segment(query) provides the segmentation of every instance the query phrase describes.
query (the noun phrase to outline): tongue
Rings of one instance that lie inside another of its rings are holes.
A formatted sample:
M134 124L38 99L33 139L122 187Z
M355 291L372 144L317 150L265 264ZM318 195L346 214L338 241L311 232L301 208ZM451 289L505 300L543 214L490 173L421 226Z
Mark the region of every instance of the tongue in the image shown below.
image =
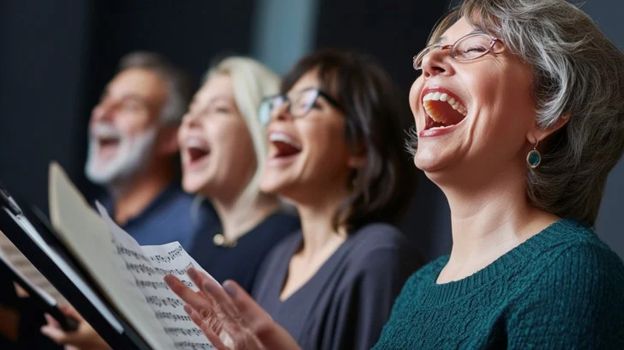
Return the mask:
M280 141L273 141L273 145L276 147L277 151L276 157L285 157L293 155L300 152L300 149L288 143Z
M119 139L115 138L101 138L99 141L100 145L104 148L104 147L115 146L119 143Z
M207 151L199 148L189 148L188 150L190 157L192 161L195 161L207 155L208 153Z
M445 102L431 100L433 101L428 101L428 108L430 111L430 116L433 120L436 126L447 126L456 124L460 122L464 119L464 115L452 108L452 106Z

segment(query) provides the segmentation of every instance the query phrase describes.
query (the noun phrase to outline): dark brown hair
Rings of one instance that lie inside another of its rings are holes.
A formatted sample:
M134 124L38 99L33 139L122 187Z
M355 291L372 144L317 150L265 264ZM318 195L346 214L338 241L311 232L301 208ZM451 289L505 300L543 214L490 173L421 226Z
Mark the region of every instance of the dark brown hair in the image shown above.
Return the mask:
M346 124L346 139L351 147L364 149L366 153L366 162L362 167L354 170L348 185L352 191L333 218L334 228L345 226L349 232L373 221L393 221L401 214L412 192L413 167L403 149L404 135L400 121L398 91L386 72L370 57L352 52L334 49L324 49L311 54L301 59L283 79L281 89L282 94L288 92L302 76L311 71L317 72L321 90L332 96L340 105L344 113Z

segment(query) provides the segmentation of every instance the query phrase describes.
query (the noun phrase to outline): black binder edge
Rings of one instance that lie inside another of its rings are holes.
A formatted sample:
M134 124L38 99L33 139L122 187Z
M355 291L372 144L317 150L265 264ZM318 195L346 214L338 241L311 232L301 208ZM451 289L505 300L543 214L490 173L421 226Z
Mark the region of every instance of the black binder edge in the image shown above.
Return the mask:
M145 340L97 290L91 286L89 281L84 276L70 261L46 242L57 240L56 234L38 220L30 211L25 212L9 194L4 188L0 187L0 229L28 259L76 309L96 331L114 349L132 349L147 350L152 349ZM48 248L58 255L57 257L50 256L38 243L33 240L20 224L20 220L31 225L36 231ZM65 266L58 266L58 256L62 259Z

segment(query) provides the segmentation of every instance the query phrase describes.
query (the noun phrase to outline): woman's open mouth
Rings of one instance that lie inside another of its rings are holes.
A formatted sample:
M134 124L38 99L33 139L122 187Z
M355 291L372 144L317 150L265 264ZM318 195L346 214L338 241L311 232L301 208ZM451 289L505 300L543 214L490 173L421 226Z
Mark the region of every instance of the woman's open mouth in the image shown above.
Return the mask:
M292 159L296 157L302 150L302 146L292 137L286 133L274 131L269 133L269 141L271 145L269 156L270 159L277 159L281 160Z
M199 166L208 159L210 152L210 148L208 144L205 140L198 138L193 137L185 140L183 145L184 151L186 155L187 165L191 168Z
M425 125L420 136L432 136L444 133L444 129L449 129L458 124L465 119L467 113L467 109L460 99L448 91L439 89L429 90L423 95L422 102L425 112Z

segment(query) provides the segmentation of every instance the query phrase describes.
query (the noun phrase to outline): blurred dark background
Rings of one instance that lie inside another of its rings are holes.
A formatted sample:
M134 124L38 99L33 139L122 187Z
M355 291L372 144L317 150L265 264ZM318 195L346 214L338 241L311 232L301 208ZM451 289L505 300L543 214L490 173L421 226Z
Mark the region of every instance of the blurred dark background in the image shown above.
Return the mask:
M145 50L160 52L191 73L198 81L215 56L235 53L257 57L279 73L284 73L300 56L318 47L342 47L355 49L375 56L390 73L400 87L407 114L407 91L416 74L411 68L411 57L423 47L428 34L435 21L449 6L447 1L422 2L399 0L236 0L220 1L198 0L117 0L103 1L63 0L0 0L0 181L18 197L46 210L47 206L47 167L50 160L59 161L87 196L93 196L98 191L84 179L83 170L86 153L86 131L91 108L96 103L105 84L113 75L119 58L130 51ZM401 225L427 260L447 252L451 246L448 208L439 190L419 174L419 182L410 211ZM624 258L624 236L620 233L624 224L624 161L620 162L610 177L597 226L598 234ZM583 7L618 46L624 49L624 27L617 24L624 5L607 0L586 0Z

